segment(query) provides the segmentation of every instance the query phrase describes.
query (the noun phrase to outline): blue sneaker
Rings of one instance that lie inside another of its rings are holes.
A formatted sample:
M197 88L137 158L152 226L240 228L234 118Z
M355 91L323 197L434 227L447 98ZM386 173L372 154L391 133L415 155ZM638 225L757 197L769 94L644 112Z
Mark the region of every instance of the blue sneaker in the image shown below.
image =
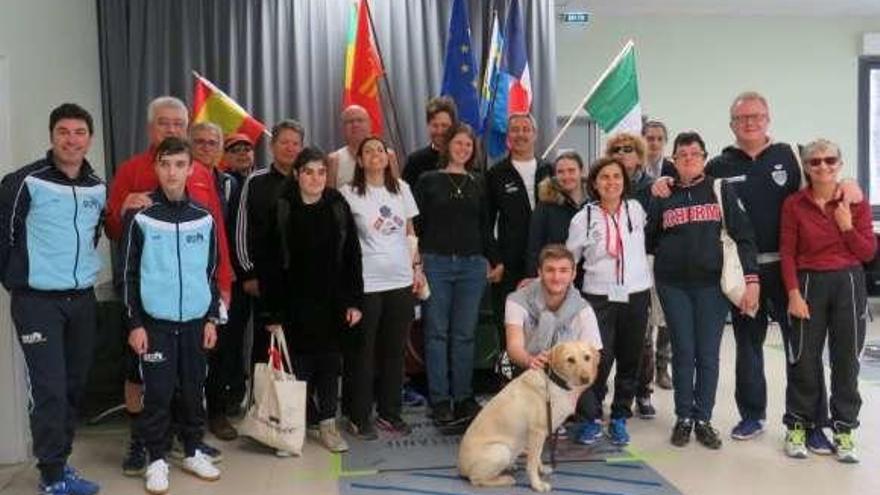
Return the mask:
M411 408L426 406L427 404L427 399L422 395L409 386L405 385L402 390L402 405L406 407L413 407Z
M612 444L619 446L627 445L630 441L630 437L626 429L626 420L623 418L617 418L610 421L607 434L610 439Z
M98 484L86 479L82 478L74 468L68 465L65 465L63 474L64 476L64 480L67 484L72 494L79 495L94 495L98 493L101 487Z
M825 434L821 428L814 428L807 431L806 446L808 450L818 455L830 455L834 453L834 446Z
M581 430L576 439L578 443L586 445L591 445L603 437L601 421L596 420L588 421L583 425Z
M76 495L66 480L62 480L48 485L40 483L40 495Z
M756 437L763 433L764 433L764 427L762 422L758 420L748 419L742 419L732 430L731 437L736 440L748 440Z

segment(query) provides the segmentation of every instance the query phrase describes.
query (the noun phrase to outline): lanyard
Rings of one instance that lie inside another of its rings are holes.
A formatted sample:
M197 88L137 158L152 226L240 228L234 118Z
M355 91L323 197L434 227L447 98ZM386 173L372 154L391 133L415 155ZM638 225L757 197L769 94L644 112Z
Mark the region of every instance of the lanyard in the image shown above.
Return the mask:
M617 283L623 286L625 269L624 250L619 220L622 208L618 208L616 214L609 215L603 208L599 208L602 212L605 223L606 235L606 252L611 256L615 258L615 274ZM609 225L609 218L616 234L614 241L614 246L612 247L611 225Z

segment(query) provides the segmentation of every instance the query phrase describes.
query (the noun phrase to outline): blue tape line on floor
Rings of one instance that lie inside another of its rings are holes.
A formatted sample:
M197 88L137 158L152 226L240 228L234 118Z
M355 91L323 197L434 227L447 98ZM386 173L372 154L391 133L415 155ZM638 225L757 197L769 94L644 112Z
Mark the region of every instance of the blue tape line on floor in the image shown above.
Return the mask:
M356 489L388 491L393 491L405 493L411 493L427 495L468 495L468 493L427 490L388 485L375 485L360 483L351 483L349 486Z
M647 486L662 486L662 483L654 481L634 480L594 474L581 473L566 471L554 471L553 474L556 475L568 476L593 479L638 485Z

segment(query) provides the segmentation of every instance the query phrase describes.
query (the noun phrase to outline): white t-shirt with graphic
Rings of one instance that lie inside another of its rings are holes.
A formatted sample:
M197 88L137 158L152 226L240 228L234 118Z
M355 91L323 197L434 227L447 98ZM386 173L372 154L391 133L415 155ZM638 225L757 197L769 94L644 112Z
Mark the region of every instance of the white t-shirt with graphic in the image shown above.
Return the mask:
M510 159L515 170L518 172L524 183L528 197L531 209L534 210L536 205L535 190L535 178L537 167L537 160L533 158L534 159L523 161Z
M340 191L350 205L356 225L362 253L364 288L365 293L372 293L403 288L413 284L413 273L408 243L406 236L406 222L418 215L418 209L409 186L402 180L398 179L399 191L396 195L382 186L367 186L364 196L359 195L350 184L343 185Z

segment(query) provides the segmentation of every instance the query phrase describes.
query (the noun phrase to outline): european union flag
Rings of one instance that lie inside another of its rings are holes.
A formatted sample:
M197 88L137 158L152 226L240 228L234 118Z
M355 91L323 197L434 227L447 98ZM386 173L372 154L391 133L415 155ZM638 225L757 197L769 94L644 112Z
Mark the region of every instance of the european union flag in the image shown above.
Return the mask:
M478 70L472 48L467 7L465 0L454 0L450 24L441 94L450 96L456 102L459 118L473 127L476 133L481 133L480 110L480 103L477 86L478 82Z

